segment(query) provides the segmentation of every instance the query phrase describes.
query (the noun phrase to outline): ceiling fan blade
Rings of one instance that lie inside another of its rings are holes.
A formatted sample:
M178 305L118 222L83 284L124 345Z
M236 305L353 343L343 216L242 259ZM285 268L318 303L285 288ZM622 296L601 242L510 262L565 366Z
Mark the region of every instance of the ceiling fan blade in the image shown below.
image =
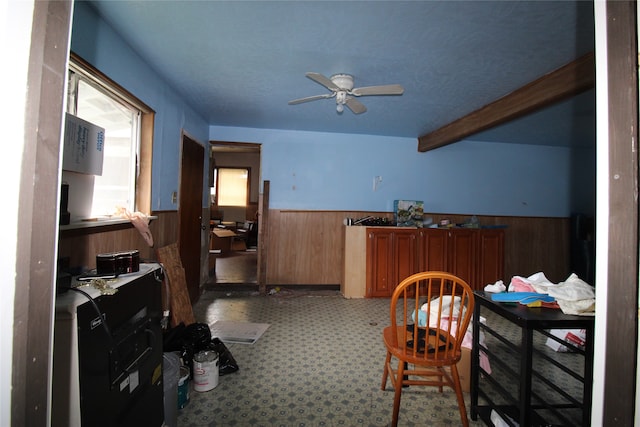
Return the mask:
M347 107L355 114L359 114L363 113L367 111L367 108L360 102L354 98L348 97L347 96L346 103Z
M329 98L335 96L335 92L330 94L326 94L307 97L298 99L292 100L288 102L289 105L293 105L312 101Z
M339 90L340 88L332 81L330 79L319 73L311 72L309 72L304 75L312 80L324 86L330 90L335 91Z
M403 87L398 84L391 85L372 86L357 88L352 89L351 94L355 96L380 95L402 95L404 91Z

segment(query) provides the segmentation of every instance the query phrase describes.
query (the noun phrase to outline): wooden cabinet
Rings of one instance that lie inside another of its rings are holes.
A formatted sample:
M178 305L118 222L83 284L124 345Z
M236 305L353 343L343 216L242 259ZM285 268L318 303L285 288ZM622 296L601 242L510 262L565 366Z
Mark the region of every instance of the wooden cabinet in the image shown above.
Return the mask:
M437 270L449 272L463 279L475 290L482 290L486 284L491 284L503 279L504 267L504 230L497 229L451 228L453 229L423 229L419 230L420 239L418 244L420 249L419 258L421 271L433 271Z
M484 230L459 228L461 229L422 229L418 231L420 236L419 247L420 251L419 255L421 271L444 271L452 273L461 278L475 288L474 284L477 280L479 236Z
M345 227L345 246L342 292L345 297L389 297L398 283L410 275L419 271L446 271L454 274L467 281L474 290L482 290L486 284L491 284L503 279L504 269L504 229L481 229L459 228L446 229L382 227L353 227Z
M417 236L414 229L389 228L370 229L367 234L367 249L366 262L367 266L366 283L366 296L375 297L390 296L398 283L405 278L418 271L418 265L416 261L417 251Z
M482 229L479 235L478 252L479 256L477 273L478 275L476 289L483 290L485 285L494 283L498 280L504 280L504 230L500 229Z
M419 245L419 251L420 267L421 271L447 271L447 266L449 242L449 235L447 230L433 230L423 229L419 231L420 240Z

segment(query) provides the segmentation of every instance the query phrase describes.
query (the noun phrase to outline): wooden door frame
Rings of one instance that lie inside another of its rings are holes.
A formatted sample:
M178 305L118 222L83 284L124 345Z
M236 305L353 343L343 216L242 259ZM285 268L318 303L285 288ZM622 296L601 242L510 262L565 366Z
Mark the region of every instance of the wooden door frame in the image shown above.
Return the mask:
M2 283L7 287L14 287L13 295L7 288L6 298L13 298L13 324L4 325L6 334L12 334L13 346L5 350L4 363L10 364L11 389L4 389L5 381L1 392L6 399L10 395L10 419L12 425L50 425L52 368L56 263L59 231L56 213L59 209L61 137L64 126L63 100L66 94L66 70L69 56L68 47L73 14L73 1L33 1L30 43L27 51L20 52L28 55L28 69L24 91L24 123L12 123L12 127L24 127L24 136L22 158L11 160L20 163L20 172L17 205L11 205L12 199L7 200L7 209L16 209L18 214L14 224L11 215L6 216L6 232L16 232L14 283ZM9 414L1 417L9 420ZM13 14L9 7L9 18ZM13 260L8 257L7 264Z
M268 241L269 213L269 201L270 181L262 181L262 192L258 188L258 204L257 213L258 231L257 254L257 273L256 282L260 294L266 294L267 262L267 245L264 243ZM232 148L236 148L241 152L244 150L252 151L257 150L259 157L259 167L257 172L249 168L250 177L249 184L254 173L258 173L258 181L260 186L262 174L262 144L256 143L209 140L209 147L218 146ZM212 175L214 165L212 161L209 166L210 177ZM215 165L215 167L222 168L233 168L233 166L223 166ZM210 201L207 206L211 207ZM242 168L242 166L238 166L235 168Z
M263 181L263 191L259 197L258 216L258 255L257 278L258 289L260 294L266 295L267 275L267 261L268 257L267 244L269 237L268 229L269 221L269 207L270 181Z
M601 178L608 183L608 198L603 202L608 204L608 218L597 218L597 230L605 229L609 232L604 253L606 261L596 262L596 283L600 277L606 287L606 302L598 306L605 310L596 316L596 350L604 351L603 370L593 375L604 374L603 387L602 414L602 419L592 419L594 425L634 425L640 414L635 414L638 373L637 369L638 333L638 192L638 59L636 2L610 1L606 1L606 81L598 81L596 85L605 83L608 97L608 137L606 141L597 141L597 146L608 142L608 175ZM606 326L605 337L598 336L598 325L602 321ZM606 267L605 271L597 272L598 267ZM597 295L599 284L595 283Z

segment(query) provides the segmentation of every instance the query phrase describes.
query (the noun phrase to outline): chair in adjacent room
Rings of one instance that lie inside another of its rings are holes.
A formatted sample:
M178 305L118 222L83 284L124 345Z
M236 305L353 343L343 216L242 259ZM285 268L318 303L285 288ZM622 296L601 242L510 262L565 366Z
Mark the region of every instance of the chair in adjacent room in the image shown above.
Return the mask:
M472 289L465 281L454 275L444 272L423 272L414 274L401 282L394 291L391 298L390 315L391 324L383 330L383 339L387 350L381 389L385 390L388 377L391 381L395 392L392 422L392 426L397 426L403 387L422 385L439 387L440 393L445 385L455 390L463 426L469 426L457 365L461 358L461 344L472 316L475 301ZM397 367L391 364L397 359Z
M242 223L238 222L237 227L235 231L237 235L234 239L236 241L243 241L247 248L257 245L257 222L247 220Z

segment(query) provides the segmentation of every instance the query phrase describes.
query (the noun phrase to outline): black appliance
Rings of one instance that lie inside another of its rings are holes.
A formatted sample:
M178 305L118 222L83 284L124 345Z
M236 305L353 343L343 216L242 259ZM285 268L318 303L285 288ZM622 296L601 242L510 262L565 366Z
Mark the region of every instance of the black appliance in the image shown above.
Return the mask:
M118 291L112 295L102 295L94 288L82 287L57 295L54 341L54 357L52 419L52 426L162 426L164 422L162 359L161 300L162 268L157 264L141 264L139 272L120 276L112 285Z

